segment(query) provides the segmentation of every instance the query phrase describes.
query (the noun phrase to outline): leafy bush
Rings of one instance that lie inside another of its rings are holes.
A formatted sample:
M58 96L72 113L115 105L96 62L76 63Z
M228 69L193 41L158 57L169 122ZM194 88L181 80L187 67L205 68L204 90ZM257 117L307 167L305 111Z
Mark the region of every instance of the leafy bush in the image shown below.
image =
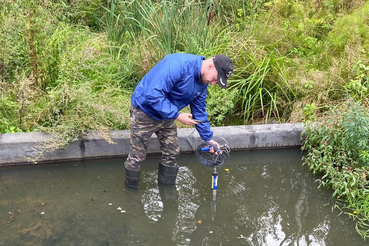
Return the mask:
M347 93L355 100L358 101L362 101L368 98L369 94L369 67L364 64L360 61L359 61L354 65L353 69L356 74L355 79L351 79L349 83L346 84L345 88L347 89Z
M231 121L233 117L227 118L228 115L232 115L236 109L234 104L235 98L238 94L238 89L232 90L224 90L217 86L213 86L208 89L207 107L207 111L210 116L210 121L212 125L219 126L224 126L226 123Z
M367 123L369 120L369 109L367 103L362 105L349 101L340 108L334 108L319 122L314 123L310 122L306 126L306 139L302 149L307 152L304 158L304 164L308 166L313 173L323 175L318 180L321 186L334 189L333 196L346 201L339 207L356 220L356 229L364 238L369 237L369 202L368 198L369 192L369 180L367 176L369 169L369 127Z
M10 133L19 132L21 131L19 127L18 109L20 108L20 107L16 101L10 97L4 97L0 102L0 132L3 133Z

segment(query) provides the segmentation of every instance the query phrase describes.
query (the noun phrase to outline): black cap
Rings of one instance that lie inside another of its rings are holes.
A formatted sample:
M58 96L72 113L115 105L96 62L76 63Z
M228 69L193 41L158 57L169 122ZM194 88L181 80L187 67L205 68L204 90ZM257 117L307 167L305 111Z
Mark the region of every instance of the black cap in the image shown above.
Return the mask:
M227 80L231 75L233 71L234 68L232 63L230 59L226 56L220 54L213 57L213 61L216 69L218 73L217 84L218 82L219 86L225 89L227 88Z

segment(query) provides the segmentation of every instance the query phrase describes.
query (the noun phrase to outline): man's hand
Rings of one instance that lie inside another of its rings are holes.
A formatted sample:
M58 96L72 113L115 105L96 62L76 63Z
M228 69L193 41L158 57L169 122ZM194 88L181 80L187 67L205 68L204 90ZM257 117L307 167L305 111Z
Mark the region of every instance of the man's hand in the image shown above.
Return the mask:
M206 141L208 142L216 146L217 146L218 149L221 154L220 146L219 143L218 144L215 140L211 139L213 140ZM212 146L209 152L212 153L214 153L214 151L217 156L218 154L218 152L215 152L214 148Z
M181 113L177 118L176 120L186 125L195 125L200 123L195 121L192 118L192 114L188 113Z
M220 149L220 147L219 142L218 144L215 140L211 139L213 140L209 140L208 142L216 146L217 146L218 149Z

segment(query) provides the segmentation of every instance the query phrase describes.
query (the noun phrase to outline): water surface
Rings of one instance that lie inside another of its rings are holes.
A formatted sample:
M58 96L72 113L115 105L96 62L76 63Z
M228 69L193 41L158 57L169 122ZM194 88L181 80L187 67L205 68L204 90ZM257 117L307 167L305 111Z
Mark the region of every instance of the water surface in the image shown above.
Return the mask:
M211 201L211 168L200 165L194 154L181 155L179 159L180 168L176 186L163 186L156 183L159 156L150 156L142 165L140 188L136 190L125 189L123 159L97 160L25 167L0 168L0 245L140 245L145 246L159 245L163 246L180 245L255 245L330 245L339 246L368 244L356 233L354 222L344 215L339 215L339 210L332 210L334 202L331 198L331 192L323 189L318 189L313 177L307 169L301 166L301 154L299 150L278 150L274 151L254 151L231 153L231 159L219 170L219 183L216 203Z

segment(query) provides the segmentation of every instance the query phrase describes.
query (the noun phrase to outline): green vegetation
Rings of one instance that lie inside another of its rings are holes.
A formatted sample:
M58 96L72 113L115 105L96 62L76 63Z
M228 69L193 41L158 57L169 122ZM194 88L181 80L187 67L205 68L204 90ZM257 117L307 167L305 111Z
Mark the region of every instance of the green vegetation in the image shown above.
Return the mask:
M322 187L331 188L334 190L333 196L345 201L337 203L337 207L350 216L356 221L356 231L365 238L369 237L369 180L368 176L369 170L369 127L368 123L369 119L368 100L366 104L362 104L351 102L347 102L342 109L333 108L317 121L306 124L307 136L303 148L307 153L304 158L304 162L314 174L318 174L322 176L318 181Z
M176 52L200 54L208 57L221 52L232 58L236 69L232 77L229 90L223 91L213 88L209 92L208 105L212 124L219 126L231 124L252 124L258 122L300 122L308 119L351 97L358 101L368 96L368 66L368 16L369 4L364 1L327 0L323 1L266 0L250 1L166 1L150 0L138 1L108 0L71 1L61 0L34 1L28 0L19 2L0 0L1 10L0 25L0 79L1 87L0 132L42 131L62 135L64 144L87 131L104 132L109 129L126 129L128 125L128 109L130 94L137 83L148 70L166 54ZM227 103L219 104L219 98L227 98Z
M339 207L357 213L347 212L357 221L358 231L364 238L368 236L368 183L366 176L369 158L367 129L364 125L368 118L365 101L369 93L369 2L362 0L258 0L254 1L178 0L171 1L157 0L96 0L80 1L58 0L26 0L22 1L0 0L0 133L40 131L53 134L54 138L42 147L43 150L53 150L64 146L88 131L93 131L110 141L108 131L112 129L127 129L129 125L128 111L130 96L136 84L153 65L167 54L177 52L200 54L207 57L221 53L231 57L235 67L228 91L213 87L209 89L208 106L211 123L215 126L234 124L249 124L272 122L308 122L308 140L303 148L308 151L305 161L314 173L322 175L321 185L334 188L334 194L348 202Z

